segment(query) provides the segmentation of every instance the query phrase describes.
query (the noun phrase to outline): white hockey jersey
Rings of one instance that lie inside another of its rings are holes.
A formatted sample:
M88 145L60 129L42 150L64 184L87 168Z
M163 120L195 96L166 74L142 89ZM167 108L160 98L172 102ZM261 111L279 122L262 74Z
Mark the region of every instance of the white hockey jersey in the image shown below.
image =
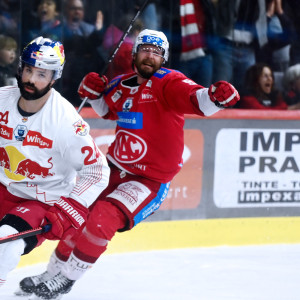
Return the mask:
M73 106L56 91L52 88L50 97L40 111L28 117L23 117L18 110L18 102L20 95L18 87L14 86L0 87L0 182L7 187L8 191L16 196L28 199L37 200L50 205L57 201L61 196L73 198L86 207L92 204L108 183L110 171L106 159L97 147L89 133L89 125L82 119Z

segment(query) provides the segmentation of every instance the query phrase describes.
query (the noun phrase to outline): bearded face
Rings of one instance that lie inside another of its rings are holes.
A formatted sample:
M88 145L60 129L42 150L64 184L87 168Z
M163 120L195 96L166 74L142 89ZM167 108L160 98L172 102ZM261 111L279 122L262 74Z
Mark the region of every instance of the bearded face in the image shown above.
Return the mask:
M52 80L53 75L53 71L38 68L27 65L25 65L22 71L22 74L17 76L17 80L21 95L25 100L36 100L44 96L52 87L54 83L54 80Z
M137 72L140 76L146 79L149 79L156 71L160 69L164 61L162 49L159 48L155 46L145 45L141 45L138 50L134 57L133 62Z

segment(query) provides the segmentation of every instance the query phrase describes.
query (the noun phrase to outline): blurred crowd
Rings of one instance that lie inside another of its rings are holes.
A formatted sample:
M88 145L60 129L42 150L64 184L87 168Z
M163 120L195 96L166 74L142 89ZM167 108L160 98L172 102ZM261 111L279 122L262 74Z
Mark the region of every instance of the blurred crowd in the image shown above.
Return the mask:
M56 88L75 106L79 106L81 102L76 92L83 76L90 72L105 73L109 79L117 75L131 71L131 49L135 38L140 31L145 28L160 30L166 34L170 43L170 59L166 66L180 71L201 85L207 87L218 80L224 80L233 84L241 95L241 100L235 108L289 110L300 109L300 0L149 0L144 10L140 15L111 63L107 63L120 39L138 10L145 0L19 0L0 0L0 86L16 84L15 77L20 51L28 42L38 36L48 37L62 42L65 48L66 62L62 79L56 83Z

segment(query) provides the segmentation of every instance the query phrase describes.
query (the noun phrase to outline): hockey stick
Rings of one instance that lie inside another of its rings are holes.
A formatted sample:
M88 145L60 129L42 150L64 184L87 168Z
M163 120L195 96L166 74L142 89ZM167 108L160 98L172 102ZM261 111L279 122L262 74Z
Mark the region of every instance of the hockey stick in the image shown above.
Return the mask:
M113 52L109 58L105 66L100 74L105 74L107 70L109 65L113 60L123 42L129 33L134 23L139 16L142 11L143 11L149 0L146 0L138 10L136 14L131 21L123 35L115 48ZM88 99L89 98L85 97L79 107L77 111L79 113L85 104Z
M1 237L0 240L0 244L15 240L33 236L43 233L48 232L51 228L51 224L47 224L47 225L33 229L21 232L4 237Z

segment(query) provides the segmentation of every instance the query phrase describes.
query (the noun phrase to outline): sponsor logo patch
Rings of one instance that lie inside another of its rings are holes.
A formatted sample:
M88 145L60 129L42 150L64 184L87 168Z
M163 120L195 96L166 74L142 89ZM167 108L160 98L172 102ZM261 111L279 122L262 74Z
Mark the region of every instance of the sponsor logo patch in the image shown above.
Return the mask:
M73 124L74 129L75 133L76 134L82 136L83 136L87 135L88 131L88 127L87 125L84 121L80 120L79 120Z
M28 131L27 127L24 125L17 125L17 126L14 131L14 135L16 140L18 141L22 141L24 140L26 135L27 135Z
M144 157L147 152L147 147L146 143L143 139L136 135L129 132L123 130L119 130L117 134L115 139L116 141L114 151L114 157L115 157L117 161L127 163L134 163L138 161Z
M13 136L13 128L8 127L4 125L0 125L0 137L4 138L5 139L12 140Z
M117 113L119 118L117 121L118 126L128 129L142 129L143 127L143 114L140 112L119 112Z
M36 131L33 131L29 130L24 140L23 141L23 146L36 146L40 148L52 148L53 142L53 141L43 136L42 135L42 134Z
M133 213L142 202L150 195L151 191L144 185L138 182L134 181L131 181L121 184L110 194L107 196L117 200L124 204L131 213Z

